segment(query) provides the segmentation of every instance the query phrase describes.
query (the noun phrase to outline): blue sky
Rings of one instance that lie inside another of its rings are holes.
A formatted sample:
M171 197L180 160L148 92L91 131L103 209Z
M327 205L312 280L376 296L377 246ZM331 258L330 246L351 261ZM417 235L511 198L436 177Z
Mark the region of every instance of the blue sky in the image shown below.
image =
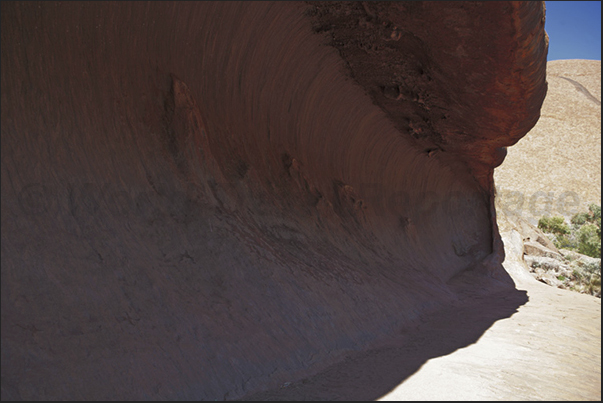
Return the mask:
M547 60L574 59L580 59L601 60L601 1L546 1L546 16L545 29L549 36L549 50Z

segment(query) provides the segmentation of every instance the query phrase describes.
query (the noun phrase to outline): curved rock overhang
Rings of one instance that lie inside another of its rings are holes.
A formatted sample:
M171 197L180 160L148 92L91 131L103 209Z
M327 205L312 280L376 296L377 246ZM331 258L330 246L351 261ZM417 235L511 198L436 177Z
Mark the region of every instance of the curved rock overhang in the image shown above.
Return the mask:
M542 2L275 3L269 2L98 3L2 2L1 46L2 260L2 397L56 399L202 399L235 398L339 360L346 351L366 347L459 297L455 278L487 291L496 284L512 285L501 265L503 254L494 216L492 172L505 156L504 147L514 144L536 123L545 93L546 37Z

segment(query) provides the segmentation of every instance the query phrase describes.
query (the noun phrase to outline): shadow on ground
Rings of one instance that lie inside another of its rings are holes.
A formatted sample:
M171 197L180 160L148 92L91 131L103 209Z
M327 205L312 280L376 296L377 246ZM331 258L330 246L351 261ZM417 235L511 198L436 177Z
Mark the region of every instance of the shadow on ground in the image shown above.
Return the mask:
M364 400L376 400L387 394L421 368L424 363L433 358L450 354L457 350L473 344L497 321L511 316L528 301L527 292L513 289L490 296L474 297L431 316L411 332L401 333L380 347L351 354L344 360L309 378L283 385L278 389L266 391L244 397L242 400Z

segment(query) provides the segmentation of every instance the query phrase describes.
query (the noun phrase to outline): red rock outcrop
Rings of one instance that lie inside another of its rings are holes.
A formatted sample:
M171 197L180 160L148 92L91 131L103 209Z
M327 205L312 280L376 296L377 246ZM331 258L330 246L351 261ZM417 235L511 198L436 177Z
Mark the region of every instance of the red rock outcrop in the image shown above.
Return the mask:
M494 218L492 172L504 157L504 147L513 144L535 124L546 91L544 11L542 2L431 3L149 2L64 3L2 2L1 46L2 230L2 399L230 399L282 383L340 359L348 351L364 348L458 298L461 283L482 290L511 283L501 266L503 254Z

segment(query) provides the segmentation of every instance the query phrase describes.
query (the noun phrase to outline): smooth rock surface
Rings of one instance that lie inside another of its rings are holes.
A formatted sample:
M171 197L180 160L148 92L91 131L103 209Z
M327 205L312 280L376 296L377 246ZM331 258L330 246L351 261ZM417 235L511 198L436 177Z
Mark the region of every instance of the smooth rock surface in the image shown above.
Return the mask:
M380 348L358 353L314 376L297 382L284 384L278 389L247 396L251 400L336 400L433 401L543 401L551 400L584 401L599 401L601 397L601 299L567 290L556 289L535 280L529 272L524 262L521 234L514 230L502 232L506 254L504 267L510 273L518 290L514 292L505 292L451 307L440 312L409 335L402 332ZM489 316L494 312L500 312L516 305L520 306L510 316L497 321L479 336L471 332L477 322L489 322ZM464 348L449 350L461 339L467 344ZM426 360L424 355L427 351L431 353Z
M201 400L234 399L317 373L356 351L363 351L402 331L410 334L434 312L480 297L485 310L475 321L447 323L447 331L468 332L440 348L421 347L408 370L392 374L397 383L429 360L474 342L494 321L511 315L525 300L501 265L504 255L495 219L492 173L511 146L536 123L545 92L546 45L543 2L394 3L192 2L1 2L1 197L2 399L45 400ZM501 307L494 304L501 289L512 294ZM368 394L375 397L386 391L381 388Z
M524 243L524 253L530 255L535 256L539 256L557 259L561 259L563 257L558 253L541 245L541 244L537 242L528 241Z

